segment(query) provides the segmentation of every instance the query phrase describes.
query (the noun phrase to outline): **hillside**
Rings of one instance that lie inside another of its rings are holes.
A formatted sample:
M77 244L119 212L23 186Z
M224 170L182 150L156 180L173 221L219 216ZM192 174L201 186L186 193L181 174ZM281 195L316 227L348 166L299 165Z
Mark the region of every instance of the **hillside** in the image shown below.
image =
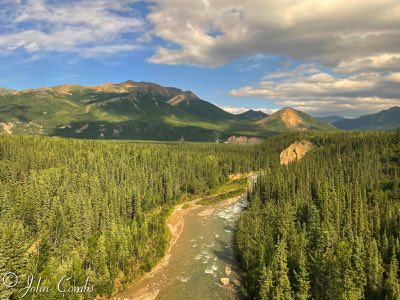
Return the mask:
M332 123L338 128L348 130L367 129L377 129L382 130L395 129L400 127L400 107L395 106L386 110L383 110L377 113L362 116L356 119L347 119L339 121Z
M335 130L336 128L332 125L326 122L321 121L295 109L287 107L284 108L265 118L258 121L259 125L270 130L278 132L293 131L318 130Z

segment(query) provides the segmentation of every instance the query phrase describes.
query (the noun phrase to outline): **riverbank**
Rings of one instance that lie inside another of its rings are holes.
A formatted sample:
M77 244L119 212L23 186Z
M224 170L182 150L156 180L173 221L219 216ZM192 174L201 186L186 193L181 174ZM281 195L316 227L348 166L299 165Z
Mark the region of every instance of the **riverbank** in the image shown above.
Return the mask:
M235 203L242 199L243 201L243 196L236 196L224 200L215 204L204 206L197 203L203 198L198 198L187 202L176 205L166 222L170 233L170 239L168 247L164 256L156 266L148 273L144 275L123 292L110 298L111 299L126 299L145 300L156 299L159 294L163 284L174 281L176 277L164 274L175 267L171 264L171 256L175 253L176 249L177 243L182 244L189 243L192 239L181 241L180 239L184 230L187 217L189 215L191 226L194 220L199 223L196 227L211 218L216 211L228 207L233 207ZM234 272L233 261L234 257L230 254L229 263L224 264L221 268L227 270L236 277L232 281L238 283L238 278ZM220 235L226 234L226 243L230 245L231 241L231 230L226 229L222 221L221 223L221 229L222 233L216 234L212 237L216 238ZM216 267L213 263L211 268L201 271L202 274L211 274ZM215 240L207 243L205 241L203 247L211 249L215 244ZM199 253L194 257L188 257L187 260L199 259ZM178 280L183 283L189 277L183 277ZM193 249L199 245L196 244L186 246ZM209 255L205 255L204 265L206 265ZM221 220L225 221L226 216L222 213L223 218ZM212 228L205 228L211 232ZM229 285L224 288L233 288ZM176 266L176 272L180 268ZM220 278L229 276L226 274ZM217 282L221 279L217 277ZM204 238L202 235L199 239Z

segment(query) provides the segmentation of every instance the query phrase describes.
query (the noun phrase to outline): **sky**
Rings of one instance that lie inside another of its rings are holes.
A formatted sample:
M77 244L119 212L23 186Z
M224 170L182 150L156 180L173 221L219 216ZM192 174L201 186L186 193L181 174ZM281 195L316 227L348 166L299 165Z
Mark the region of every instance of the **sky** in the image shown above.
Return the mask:
M84 85L94 85L108 82L117 83L127 80L146 81L193 91L201 98L215 104L232 113L239 113L251 108L271 113L283 107L289 106L316 116L337 115L355 117L400 105L400 1L396 0L198 0L156 0L152 1L116 0L0 0L0 86L16 90L73 83Z

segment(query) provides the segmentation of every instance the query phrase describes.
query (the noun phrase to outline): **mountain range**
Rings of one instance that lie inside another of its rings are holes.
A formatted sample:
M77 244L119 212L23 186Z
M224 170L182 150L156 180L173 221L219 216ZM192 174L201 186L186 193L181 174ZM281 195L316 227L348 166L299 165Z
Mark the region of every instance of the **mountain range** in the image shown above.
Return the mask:
M117 84L108 83L94 86L85 86L69 84L59 86L16 91L0 87L0 131L12 134L38 134L78 138L130 139L153 140L221 141L228 140L230 136L267 137L289 131L316 130L336 130L337 128L328 122L314 118L304 113L288 107L269 115L259 111L250 110L238 115L231 114L211 103L203 100L191 92L172 87L164 87L157 84L145 82L128 81ZM396 123L396 113L398 121L398 114L395 110L392 125Z
M377 113L373 114L365 115L355 119L344 119L333 122L334 126L340 129L349 130L368 130L373 129L380 130L395 129L400 127L400 107L395 106L386 110L383 110Z

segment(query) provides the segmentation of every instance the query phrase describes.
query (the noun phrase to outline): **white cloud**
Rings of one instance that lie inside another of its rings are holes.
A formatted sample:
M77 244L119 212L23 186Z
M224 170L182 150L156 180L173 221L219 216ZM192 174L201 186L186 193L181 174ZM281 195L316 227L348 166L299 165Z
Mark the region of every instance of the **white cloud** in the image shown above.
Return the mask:
M359 0L245 0L212 0L191 1L189 5L187 0L155 0L157 4L148 18L154 25L155 34L172 44L172 47L160 46L149 60L154 63L175 64L187 64L209 66L218 66L239 58L260 54L280 54L304 61L316 61L325 66L336 67L345 70L362 68L356 65L361 64L363 69L374 68L374 63L364 59L375 55L379 56L388 53L398 53L400 34L400 2L396 0L373 0L369 1ZM382 68L391 68L391 64L380 64Z
M78 53L84 56L95 56L101 54L111 54L116 52L131 51L139 47L135 40L135 35L139 38L145 28L145 24L130 5L133 1L90 0L57 2L40 0L28 0L21 3L14 1L7 1L5 6L7 11L12 12L12 18L6 17L0 21L0 26L7 26L8 30L4 33L0 33L0 51L7 54L19 48L31 53L42 52L67 52Z
M322 71L318 68L316 63L306 63L308 64L303 64L291 70L280 70L265 75L264 78L266 80L273 79L277 79L291 77L295 77L302 76L306 74L312 74L319 73Z
M336 69L337 72L346 73L350 73L363 71L367 70L382 71L393 71L400 70L400 53L385 53L381 54L373 55L366 57L352 59L348 59L340 62Z
M255 86L246 86L231 91L230 95L241 97L262 97L281 106L291 106L298 109L310 112L329 113L338 113L348 116L353 116L373 112L393 106L400 105L400 96L398 92L398 85L400 82L400 72L383 73L369 72L365 72L352 75L342 76L329 74L321 71L319 73L309 72L309 65L300 66L293 70L281 71L266 75L264 80Z

